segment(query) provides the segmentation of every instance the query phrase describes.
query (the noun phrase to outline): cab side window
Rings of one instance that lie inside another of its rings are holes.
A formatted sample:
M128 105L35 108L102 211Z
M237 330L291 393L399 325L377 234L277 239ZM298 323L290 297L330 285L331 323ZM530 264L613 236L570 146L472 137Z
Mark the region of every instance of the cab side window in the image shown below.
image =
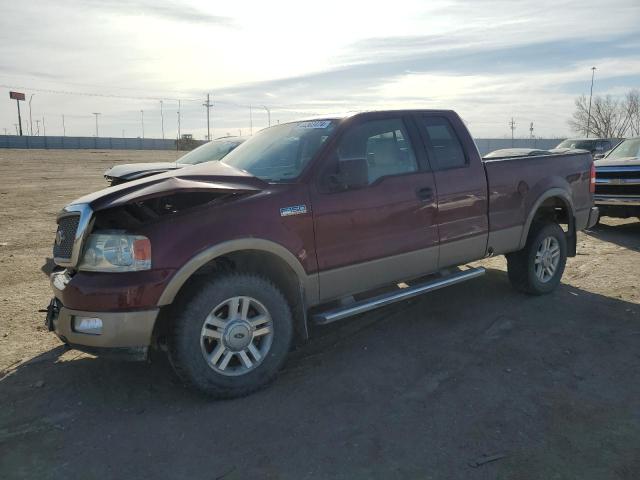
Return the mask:
M395 119L371 120L359 124L348 130L342 138L337 149L338 161L342 161L365 158L368 166L368 183L371 184L382 177L418 171L417 162L407 132L401 119Z
M468 166L468 161L466 157L461 143L449 121L445 117L431 116L423 116L422 121L427 137L426 141L430 159L434 163L434 167L441 170L464 167Z

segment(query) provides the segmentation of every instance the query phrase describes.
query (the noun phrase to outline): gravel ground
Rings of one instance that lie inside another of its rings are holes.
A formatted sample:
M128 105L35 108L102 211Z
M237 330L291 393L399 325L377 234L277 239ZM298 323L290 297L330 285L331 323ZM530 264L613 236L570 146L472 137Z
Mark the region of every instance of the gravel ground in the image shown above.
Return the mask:
M56 213L70 200L105 186L101 173L115 163L174 160L177 152L0 150L0 355L0 478L179 478L234 479L260 478L555 479L639 479L640 467L640 222L605 219L597 229L579 235L578 256L569 260L561 287L546 297L527 297L510 289L502 257L482 261L489 273L482 278L345 322L317 329L312 340L293 353L283 373L270 388L239 400L212 402L182 388L161 355L149 363L117 363L64 349L54 335L44 330L42 310L51 296L47 281Z

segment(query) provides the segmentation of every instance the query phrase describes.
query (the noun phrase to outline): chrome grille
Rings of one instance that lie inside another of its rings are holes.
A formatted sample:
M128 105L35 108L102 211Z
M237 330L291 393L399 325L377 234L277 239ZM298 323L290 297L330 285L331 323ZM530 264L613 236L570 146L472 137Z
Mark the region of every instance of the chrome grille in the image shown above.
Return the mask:
M80 214L61 217L58 222L58 228L56 233L56 237L54 242L53 253L54 258L59 259L70 259L72 256L74 243L80 220Z

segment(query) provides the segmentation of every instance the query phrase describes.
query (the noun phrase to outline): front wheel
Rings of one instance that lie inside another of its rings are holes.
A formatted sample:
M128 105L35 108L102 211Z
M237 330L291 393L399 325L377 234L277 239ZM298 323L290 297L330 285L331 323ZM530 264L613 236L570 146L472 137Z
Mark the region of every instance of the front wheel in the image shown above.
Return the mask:
M538 295L550 293L559 285L565 267L567 256L567 249L565 233L559 225L554 223L535 223L532 227L525 247L521 250L507 255L508 276L514 288L527 294Z
M267 384L273 379L283 363L291 345L293 326L291 311L285 297L275 285L263 277L250 274L225 274L213 279L206 279L194 284L189 294L177 306L178 315L174 320L169 342L169 352L170 360L178 376L186 383L213 397L226 398L245 395Z

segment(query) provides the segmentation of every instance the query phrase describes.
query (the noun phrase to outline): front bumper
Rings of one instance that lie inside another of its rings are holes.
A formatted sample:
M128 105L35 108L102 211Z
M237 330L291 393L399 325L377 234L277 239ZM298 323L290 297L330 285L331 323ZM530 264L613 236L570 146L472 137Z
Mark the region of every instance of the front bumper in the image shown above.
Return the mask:
M72 310L63 306L60 301L54 298L47 309L46 326L52 331L65 343L73 347L93 353L99 354L103 351L110 354L115 353L132 354L144 357L151 342L152 334L156 319L158 314L158 310L122 312L92 312ZM102 326L100 333L83 333L75 330L75 318L92 318L101 320Z
M594 201L596 205L615 206L619 206L640 207L640 196L624 196L600 195L596 194L594 197Z

